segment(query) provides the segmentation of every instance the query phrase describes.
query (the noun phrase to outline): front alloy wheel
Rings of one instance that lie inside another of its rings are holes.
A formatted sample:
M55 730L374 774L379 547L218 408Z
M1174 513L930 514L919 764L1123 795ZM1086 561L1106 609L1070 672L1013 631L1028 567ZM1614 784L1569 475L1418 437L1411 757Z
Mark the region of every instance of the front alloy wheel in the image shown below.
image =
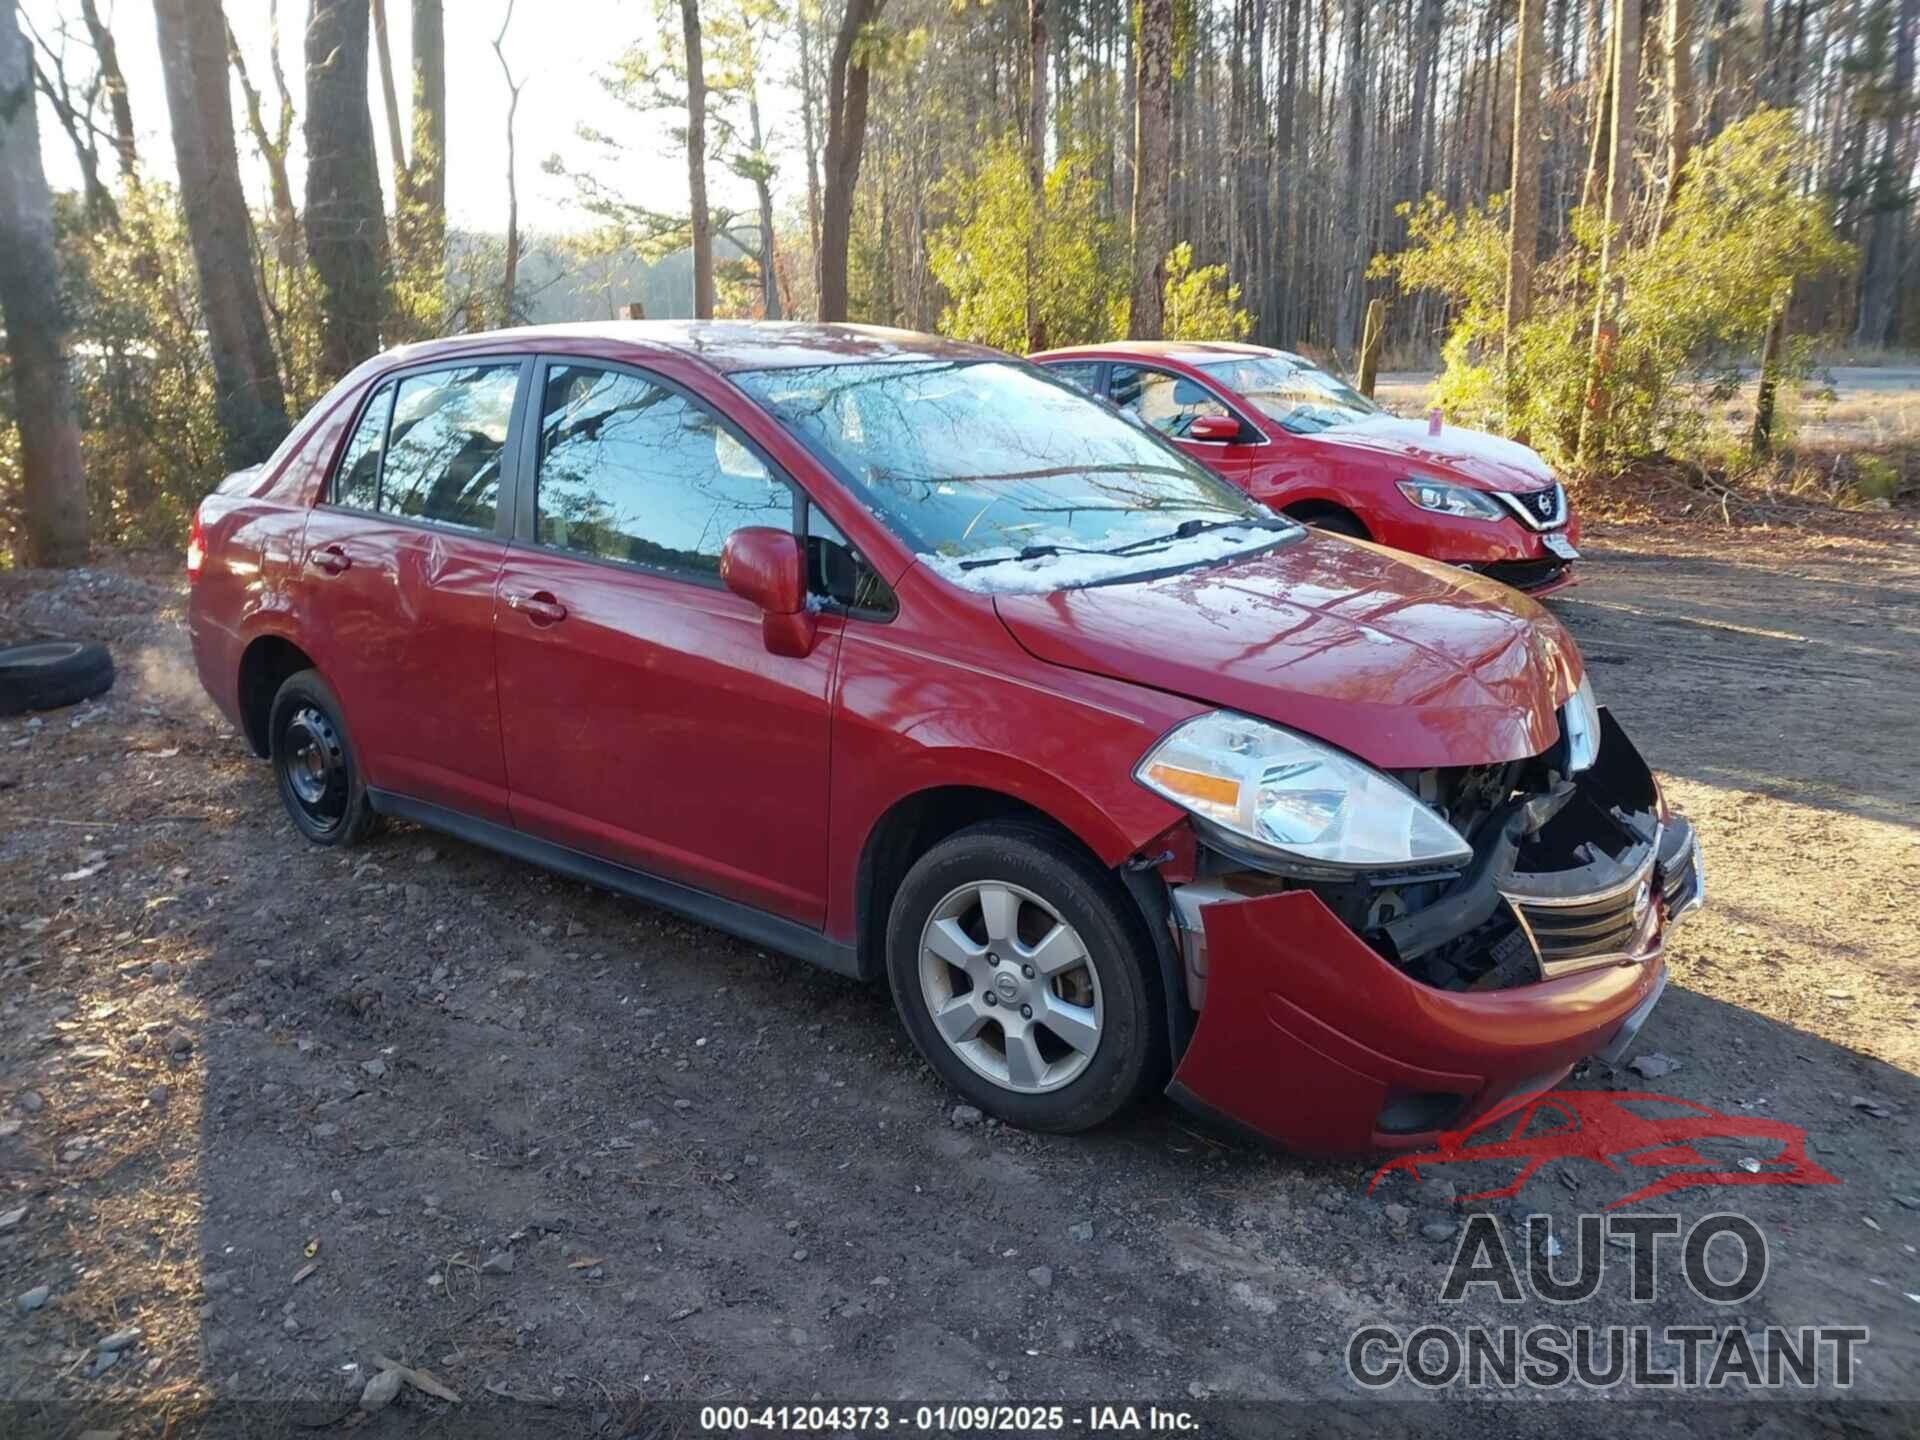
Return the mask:
M943 1040L962 1061L993 1083L1019 1093L1043 1094L1069 1085L1082 1074L1099 1049L1104 1008L1098 978L1079 933L1038 896L1020 886L1001 882L969 882L951 891L935 908L922 932L919 976L922 994Z
M1156 952L1138 908L1114 874L1063 832L1030 820L1000 820L971 826L936 844L914 863L894 896L887 932L887 968L896 1005L917 1048L944 1080L970 1103L1012 1124L1035 1130L1076 1131L1100 1124L1166 1074L1164 1011Z

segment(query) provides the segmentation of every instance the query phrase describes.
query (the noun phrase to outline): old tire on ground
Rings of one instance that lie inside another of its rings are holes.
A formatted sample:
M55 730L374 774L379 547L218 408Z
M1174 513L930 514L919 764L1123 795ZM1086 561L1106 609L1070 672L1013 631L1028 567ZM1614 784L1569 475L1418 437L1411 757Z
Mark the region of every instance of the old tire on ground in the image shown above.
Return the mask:
M990 821L961 831L929 850L909 871L893 902L887 936L888 973L896 1005L918 1050L952 1088L977 1107L1011 1124L1037 1131L1072 1132L1101 1124L1132 1101L1165 1070L1157 968L1148 962L1150 943L1136 910L1116 879L1065 837L1036 824Z
M71 705L102 694L112 686L115 676L112 658L104 645L46 638L0 648L0 716Z
M377 819L368 800L365 782L337 698L316 671L308 668L289 677L276 694L271 707L268 730L270 756L279 792L292 821L307 839L323 846L348 847L371 834Z

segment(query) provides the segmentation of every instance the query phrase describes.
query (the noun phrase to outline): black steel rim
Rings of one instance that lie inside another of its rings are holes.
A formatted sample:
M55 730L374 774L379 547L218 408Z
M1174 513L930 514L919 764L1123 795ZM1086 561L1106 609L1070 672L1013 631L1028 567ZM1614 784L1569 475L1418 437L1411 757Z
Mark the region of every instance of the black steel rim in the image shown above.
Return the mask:
M283 733L279 766L290 797L317 831L328 831L338 826L345 815L348 793L348 764L340 734L330 718L314 706L304 706L291 717Z

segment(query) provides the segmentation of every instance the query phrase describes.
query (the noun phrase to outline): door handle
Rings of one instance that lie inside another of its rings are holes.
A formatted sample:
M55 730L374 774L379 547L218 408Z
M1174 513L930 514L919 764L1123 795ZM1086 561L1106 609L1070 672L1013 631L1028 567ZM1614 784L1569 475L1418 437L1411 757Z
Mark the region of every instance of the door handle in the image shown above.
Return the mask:
M310 557L311 563L328 574L333 575L341 574L351 567L351 559L338 544L330 544L313 553Z
M508 608L525 615L535 625L548 625L560 622L567 617L567 609L549 592L542 590L527 594L507 591L503 597Z

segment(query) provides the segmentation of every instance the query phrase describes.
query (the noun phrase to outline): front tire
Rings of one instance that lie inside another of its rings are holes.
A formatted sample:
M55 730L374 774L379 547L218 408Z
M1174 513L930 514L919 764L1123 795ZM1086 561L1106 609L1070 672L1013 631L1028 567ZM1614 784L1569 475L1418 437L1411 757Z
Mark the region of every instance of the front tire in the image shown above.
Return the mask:
M297 672L283 683L272 702L268 730L271 761L280 795L293 823L307 839L318 845L343 848L357 844L372 832L377 818L368 800L364 779L336 697L314 669Z
M931 849L912 867L894 899L887 936L888 971L896 1006L917 1048L944 1080L971 1103L1010 1124L1039 1131L1074 1132L1103 1123L1128 1104L1165 1071L1157 978L1143 924L1116 880L1064 837L1035 825L992 821L963 830Z

